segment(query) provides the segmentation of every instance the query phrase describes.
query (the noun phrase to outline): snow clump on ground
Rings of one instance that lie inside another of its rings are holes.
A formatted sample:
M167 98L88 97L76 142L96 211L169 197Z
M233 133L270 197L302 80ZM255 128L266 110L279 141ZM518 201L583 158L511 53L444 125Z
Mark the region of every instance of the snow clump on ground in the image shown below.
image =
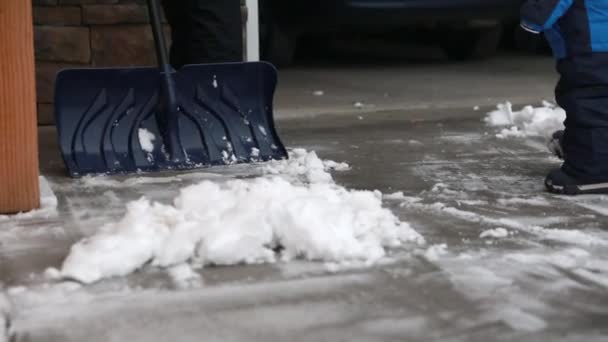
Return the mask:
M327 170L349 168L346 164L324 162L314 153L299 149L293 151L290 160L269 163L266 167L266 176L248 180L231 180L223 183L208 181L184 188L171 204L154 203L145 198L129 203L124 217L117 222L109 223L100 229L98 233L75 244L62 266L61 276L85 283L92 283L105 278L128 275L147 264L167 268L189 262L195 265L225 265L263 263L301 259L336 263L357 261L372 264L386 257L388 248L399 247L406 243L423 244L424 240L409 224L402 222L389 210L382 207L382 194L377 191L361 191L349 190L335 183Z
M542 107L525 106L521 111L514 111L511 103L509 102L498 104L496 110L488 113L484 120L488 126L497 127L505 127L496 136L502 139L510 137L522 137L539 136L549 138L555 131L564 129L563 123L566 117L565 111L551 103L544 101Z

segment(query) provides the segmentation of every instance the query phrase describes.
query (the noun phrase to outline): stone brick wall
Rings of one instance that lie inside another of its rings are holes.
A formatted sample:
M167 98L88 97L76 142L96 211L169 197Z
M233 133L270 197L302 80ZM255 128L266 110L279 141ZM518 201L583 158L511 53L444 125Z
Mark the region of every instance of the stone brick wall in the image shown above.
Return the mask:
M53 124L53 85L56 73L63 68L90 66L102 67L111 66L154 65L156 60L154 53L153 38L149 28L147 10L144 0L33 0L38 107L39 125Z

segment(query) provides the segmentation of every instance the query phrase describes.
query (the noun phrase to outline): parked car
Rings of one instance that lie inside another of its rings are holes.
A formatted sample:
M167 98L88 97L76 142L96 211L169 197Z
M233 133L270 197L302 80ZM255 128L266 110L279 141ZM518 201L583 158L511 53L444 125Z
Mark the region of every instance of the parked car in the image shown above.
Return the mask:
M518 16L520 0L261 0L261 21L262 53L264 58L279 65L285 65L291 62L300 37L314 33L321 37L343 32L378 32L409 28L418 28L439 31L438 40L447 55L454 59L481 58L491 56L497 49L502 33L501 22L512 21Z

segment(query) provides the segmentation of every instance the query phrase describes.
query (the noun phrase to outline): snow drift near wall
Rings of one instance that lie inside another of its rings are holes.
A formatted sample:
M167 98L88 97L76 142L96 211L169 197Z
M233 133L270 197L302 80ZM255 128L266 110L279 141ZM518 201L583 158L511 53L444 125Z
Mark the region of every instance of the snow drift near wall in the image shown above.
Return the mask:
M153 266L168 267L186 262L202 265L231 265L245 263L260 263L299 258L327 262L343 262L358 261L371 264L386 256L387 248L400 246L405 243L423 243L423 238L406 223L402 222L389 210L382 207L382 194L378 192L348 190L334 182L327 170L331 168L345 168L343 164L322 161L313 153L297 150L289 161L275 162L268 166L268 172L275 175L248 180L233 180L223 183L208 181L184 188L171 205L152 203L144 198L127 205L127 213L120 221L106 225L98 233L75 244L63 264L61 272L64 277L90 283L109 277L126 275L151 262ZM306 182L294 181L293 177L305 177Z

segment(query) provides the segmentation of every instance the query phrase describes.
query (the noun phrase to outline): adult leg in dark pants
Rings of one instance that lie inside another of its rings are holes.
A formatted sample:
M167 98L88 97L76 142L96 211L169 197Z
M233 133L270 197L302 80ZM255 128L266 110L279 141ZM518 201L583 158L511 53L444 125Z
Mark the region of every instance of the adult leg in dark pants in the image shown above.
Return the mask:
M171 28L172 44L170 55L172 65L176 68L188 64L234 62L243 61L243 46L241 8L240 0L163 0L163 6Z

